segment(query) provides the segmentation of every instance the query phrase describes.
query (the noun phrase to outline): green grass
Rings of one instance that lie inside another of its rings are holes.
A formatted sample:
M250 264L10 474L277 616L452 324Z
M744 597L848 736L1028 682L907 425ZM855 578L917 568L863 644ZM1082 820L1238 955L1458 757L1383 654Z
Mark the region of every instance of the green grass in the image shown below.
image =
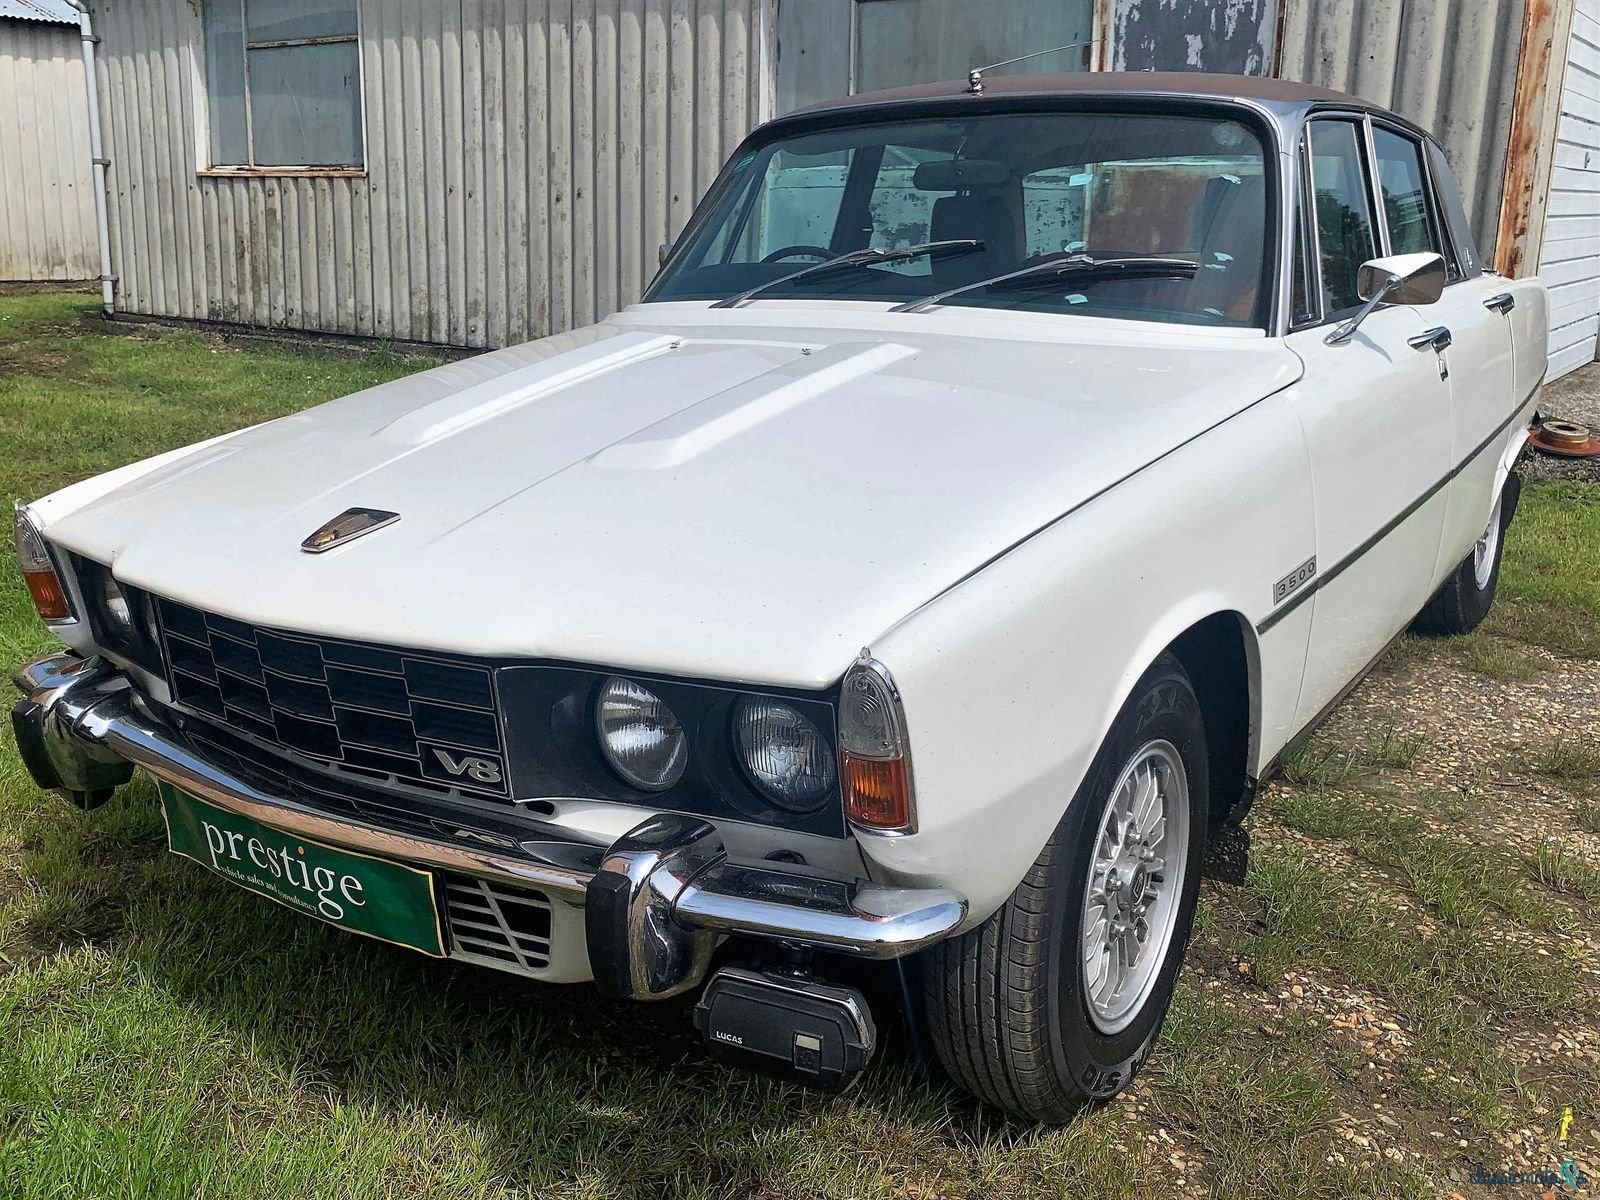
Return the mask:
M1590 903L1600 903L1600 867L1582 857L1581 852L1563 840L1547 840L1538 847L1532 862L1532 873L1539 881L1556 890L1570 894Z
M546 988L356 940L252 897L167 854L152 785L142 778L93 815L37 794L0 724L0 1194L9 1197L438 1197L477 1200L546 1197L866 1197L905 1200L1172 1195L1175 1172L1157 1126L1208 1165L1196 1185L1219 1196L1333 1199L1437 1195L1415 1168L1327 1161L1337 1111L1361 1107L1350 1046L1315 1023L1290 1016L1262 1025L1249 981L1228 983L1240 1005L1186 982L1134 1105L1107 1104L1059 1130L1026 1126L986 1110L914 1066L891 999L881 1008L886 1045L864 1085L842 1098L823 1097L709 1063L691 1031L688 1000L636 1006L602 1001L590 987ZM1500 857L1463 850L1405 819L1379 819L1330 789L1410 766L1421 744L1389 730L1351 745L1320 737L1293 770L1308 786L1285 821L1364 852L1441 921L1427 940L1396 920L1384 897L1333 866L1261 846L1250 889L1201 906L1199 928L1259 964L1255 979L1309 968L1387 998L1414 1040L1406 1065L1410 1102L1470 1113L1489 1126L1524 1087L1500 1050L1494 1019L1535 1024L1568 1014L1575 1003L1571 966L1485 932L1502 920L1538 923L1530 879L1508 877ZM7 447L7 490L23 500L138 458L397 377L419 365L379 351L357 362L227 346L191 332L146 339L82 333L78 323L92 296L0 296L0 441ZM1505 568L1530 629L1552 612L1600 622L1600 598L1519 530L1530 514L1554 528L1564 500L1529 487ZM48 646L7 555L0 555L0 656L7 666ZM1489 670L1517 672L1515 632L1479 652ZM1552 867L1567 891L1580 879L1567 860ZM1415 658L1441 652L1439 641L1410 639Z
M1328 970L1389 1000L1404 1023L1411 1045L1399 1068L1420 1099L1471 1119L1487 1131L1504 1124L1506 1112L1524 1093L1514 1065L1503 1055L1495 1025L1498 1020L1539 1021L1574 1011L1582 996L1576 963L1537 954L1507 939L1485 935L1481 928L1446 925L1424 936L1411 921L1398 920L1380 892L1365 891L1296 851L1262 854L1252 866L1249 897L1250 926L1240 934L1240 952L1253 962L1257 978L1274 979L1287 970Z
M1285 792L1275 800L1273 814L1290 827L1313 836L1345 841L1359 857L1395 872L1418 900L1451 925L1468 928L1480 925L1489 912L1499 911L1533 928L1549 925L1553 914L1522 882L1523 862L1510 852L1455 837L1429 834L1420 817L1391 809L1386 796L1342 795L1332 791L1317 789Z
M1538 774L1569 783L1586 783L1600 780L1600 740L1585 733L1559 735L1540 755L1533 765L1533 770Z
M1335 786L1353 778L1388 769L1409 769L1425 745L1423 739L1399 734L1392 725L1375 734L1351 742L1327 731L1319 733L1287 759L1282 768L1284 778L1291 783L1322 787Z
M1564 654L1600 659L1600 489L1591 484L1561 483L1526 487L1507 538L1495 609L1487 624L1490 631Z
M1583 799L1578 802L1575 811L1575 823L1578 828L1591 833L1600 834L1600 799Z
M1450 650L1456 662L1472 672L1500 681L1516 681L1534 678L1547 669L1547 660L1526 645L1506 637L1499 636L1479 630L1456 640Z

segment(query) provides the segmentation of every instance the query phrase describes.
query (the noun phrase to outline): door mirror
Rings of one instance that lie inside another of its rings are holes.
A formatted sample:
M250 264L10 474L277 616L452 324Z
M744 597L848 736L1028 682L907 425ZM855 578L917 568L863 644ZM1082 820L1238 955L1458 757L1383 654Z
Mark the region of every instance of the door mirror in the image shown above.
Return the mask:
M1363 263L1358 271L1357 290L1366 303L1355 315L1335 328L1324 340L1333 346L1349 341L1364 320L1382 303L1429 305L1440 300L1446 278L1446 266L1442 256L1433 251L1376 258Z
M1359 268L1357 284L1361 299L1369 301L1380 294L1383 302L1411 305L1429 305L1440 300L1446 279L1446 266L1442 256L1432 251L1384 257L1368 261Z

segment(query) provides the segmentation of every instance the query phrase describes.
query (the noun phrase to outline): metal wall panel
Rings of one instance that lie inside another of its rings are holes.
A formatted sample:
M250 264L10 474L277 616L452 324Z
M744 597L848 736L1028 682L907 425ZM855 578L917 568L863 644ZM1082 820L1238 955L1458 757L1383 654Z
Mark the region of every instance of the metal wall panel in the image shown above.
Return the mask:
M1284 0L1280 76L1349 92L1388 107L1431 131L1439 139L1460 182L1482 257L1492 262L1500 207L1526 0Z
M1272 73L1278 18L1278 0L1117 0L1111 6L1110 51L1100 59L1112 70L1191 70L1266 76Z
M1595 360L1600 346L1600 216L1600 0L1577 0L1567 53L1549 205L1546 210L1539 275L1550 290L1549 377L1553 379Z
M0 280L57 281L95 279L100 273L96 233L84 70L78 26L31 20L4 19L0 21Z
M770 0L361 0L366 149L365 175L209 175L200 173L199 112L204 105L197 6L189 0L95 0L104 75L102 106L111 165L113 249L120 311L471 346L505 345L590 322L637 297L655 269L657 245L675 235L737 141L769 111Z

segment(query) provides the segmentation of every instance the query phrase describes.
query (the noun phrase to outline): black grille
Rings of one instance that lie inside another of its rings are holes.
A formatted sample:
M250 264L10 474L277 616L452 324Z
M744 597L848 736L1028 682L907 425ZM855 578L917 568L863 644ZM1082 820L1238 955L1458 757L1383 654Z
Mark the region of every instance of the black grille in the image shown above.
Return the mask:
M551 943L551 905L544 893L456 875L443 875L446 914L451 936L453 957L518 973L533 974L548 966Z
M157 603L170 684L176 703L260 742L369 775L499 797L506 796L505 762L491 669L480 663L259 628L162 599Z

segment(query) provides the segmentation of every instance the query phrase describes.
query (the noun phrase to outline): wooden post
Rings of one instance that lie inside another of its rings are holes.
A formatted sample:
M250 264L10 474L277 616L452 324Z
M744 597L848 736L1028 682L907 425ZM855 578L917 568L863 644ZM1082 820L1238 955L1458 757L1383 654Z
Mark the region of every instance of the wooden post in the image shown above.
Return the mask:
M1514 97L1495 252L1495 268L1503 275L1514 278L1535 273L1538 269L1554 156L1567 51L1576 0L1528 0Z

